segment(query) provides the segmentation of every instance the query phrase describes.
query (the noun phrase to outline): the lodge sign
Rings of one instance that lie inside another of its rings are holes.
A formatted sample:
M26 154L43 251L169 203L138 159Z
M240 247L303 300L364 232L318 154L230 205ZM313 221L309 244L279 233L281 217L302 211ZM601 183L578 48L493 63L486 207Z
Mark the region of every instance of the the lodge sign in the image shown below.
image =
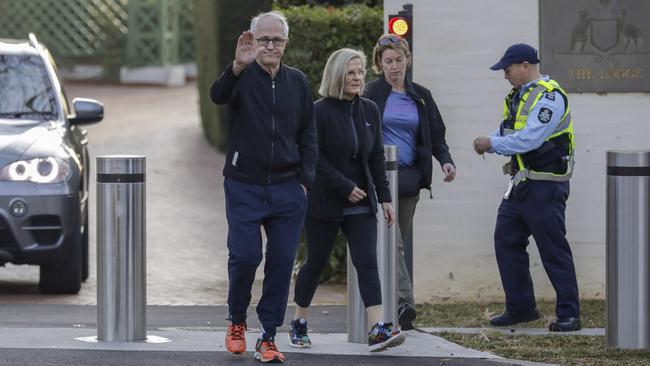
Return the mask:
M540 0L540 56L542 73L549 74L560 82L569 92L650 92L650 0L581 0L575 1L553 0Z

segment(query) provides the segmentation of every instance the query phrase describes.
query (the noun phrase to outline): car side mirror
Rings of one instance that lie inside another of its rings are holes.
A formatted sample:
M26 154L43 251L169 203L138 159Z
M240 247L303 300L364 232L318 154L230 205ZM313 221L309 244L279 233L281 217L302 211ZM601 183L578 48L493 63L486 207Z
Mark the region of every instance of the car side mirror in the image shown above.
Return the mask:
M103 104L98 101L92 99L82 98L73 98L73 106L75 113L69 120L70 124L75 125L89 124L98 122L102 120L104 116L104 111Z

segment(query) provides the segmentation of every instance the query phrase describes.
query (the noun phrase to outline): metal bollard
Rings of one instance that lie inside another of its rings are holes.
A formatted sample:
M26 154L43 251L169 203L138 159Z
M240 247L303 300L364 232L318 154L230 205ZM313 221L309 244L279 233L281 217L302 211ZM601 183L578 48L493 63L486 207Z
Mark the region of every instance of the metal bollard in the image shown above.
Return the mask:
M377 214L377 255L379 274L381 285L383 313L382 320L397 325L397 222L388 228L382 210L379 206ZM348 302L347 312L348 316L348 342L357 343L367 343L368 330L365 309L359 290L356 270L355 270L348 250L347 272ZM385 151L386 171L394 209L397 216L398 204L397 146L387 145L383 147Z
M349 248L347 254L348 258L347 263L347 291L348 295L347 314L348 321L347 326L348 342L357 343L367 343L368 338L367 319L364 305L360 293L358 285L358 278L357 273L352 263Z
M114 155L97 157L97 320L98 341L121 342L144 341L146 337L146 277L145 176L145 156Z
M613 347L631 349L650 348L650 167L650 151L607 151L607 201L606 286L607 326L606 331L608 344Z

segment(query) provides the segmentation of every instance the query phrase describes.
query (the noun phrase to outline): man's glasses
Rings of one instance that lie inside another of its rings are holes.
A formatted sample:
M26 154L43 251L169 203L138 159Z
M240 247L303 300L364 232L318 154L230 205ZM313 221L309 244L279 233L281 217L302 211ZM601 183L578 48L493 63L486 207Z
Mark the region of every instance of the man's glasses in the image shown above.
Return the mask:
M381 46L386 46L392 44L401 44L403 39L398 36L394 35L390 35L385 37L378 40L378 45Z
M279 38L275 38L271 39L266 37L262 37L255 40L259 43L258 44L264 47L268 47L269 42L272 42L274 47L280 47L284 45L286 41L286 39Z

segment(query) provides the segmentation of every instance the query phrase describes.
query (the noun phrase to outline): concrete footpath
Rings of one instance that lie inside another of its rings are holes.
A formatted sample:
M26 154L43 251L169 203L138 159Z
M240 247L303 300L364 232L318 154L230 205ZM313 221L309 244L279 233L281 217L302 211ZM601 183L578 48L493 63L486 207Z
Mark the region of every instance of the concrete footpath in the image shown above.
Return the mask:
M249 311L249 331L247 335L248 351L243 355L232 355L226 352L224 342L227 310L222 306L148 306L147 311L147 342L115 343L96 341L96 307L81 305L12 305L0 305L0 365L248 365L258 364L252 357L253 346L258 333L254 308ZM416 331L406 332L407 339L403 346L375 354L370 354L365 344L347 343L346 326L346 308L342 306L316 306L311 310L310 321L311 334L314 345L312 349L299 349L288 346L286 327L279 329L277 339L278 347L287 357L287 364L332 365L392 365L396 364L425 365L539 365L531 362L504 359L492 354L464 348L434 335ZM291 307L287 312L287 320L293 311Z

